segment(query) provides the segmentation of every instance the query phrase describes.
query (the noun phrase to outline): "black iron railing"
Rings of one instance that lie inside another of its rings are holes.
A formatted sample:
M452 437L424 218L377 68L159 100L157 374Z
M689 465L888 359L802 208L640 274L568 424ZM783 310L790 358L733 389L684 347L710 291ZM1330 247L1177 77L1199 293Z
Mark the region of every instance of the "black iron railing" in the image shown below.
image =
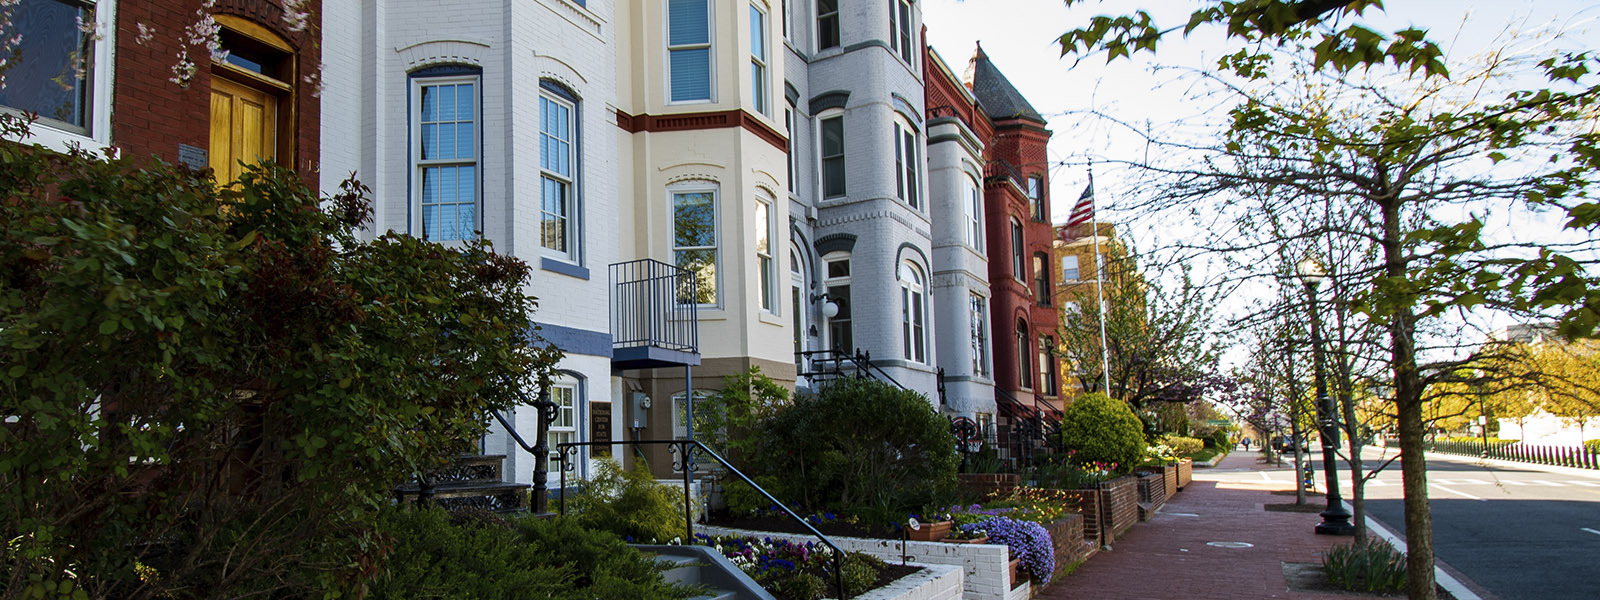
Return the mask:
M853 354L836 349L796 352L796 361L799 371L799 376L814 381L824 381L829 379L846 377L875 378L893 385L901 389L909 389L881 368L871 362L870 353L858 350Z
M610 282L612 289L610 308L611 330L614 348L655 347L686 352L698 352L697 311L701 293L698 279L692 271L652 259L641 259L610 265Z
M834 580L842 598L849 598L842 576L843 550L799 515L769 493L724 458L697 440L636 440L626 443L636 445L667 445L673 457L673 470L682 473L683 482L685 530L686 539L692 541L694 529L692 491L694 453L698 452L715 461L752 488L802 526L832 551ZM579 447L614 445L614 442L591 442L560 443L556 445L560 465L559 510L564 516L566 507L566 473L574 468L573 458Z

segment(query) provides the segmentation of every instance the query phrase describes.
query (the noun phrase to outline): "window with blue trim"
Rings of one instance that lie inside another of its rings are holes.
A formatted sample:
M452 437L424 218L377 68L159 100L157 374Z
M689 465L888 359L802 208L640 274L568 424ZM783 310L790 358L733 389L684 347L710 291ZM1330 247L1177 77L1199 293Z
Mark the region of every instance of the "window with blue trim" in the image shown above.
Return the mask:
M480 170L478 96L478 75L469 74L432 77L413 77L412 82L412 156L415 197L420 210L420 226L424 239L435 241L465 240L476 237L479 230L480 196L479 192Z
M670 91L670 101L679 102L712 101L711 63L712 49L710 20L711 16L709 0L668 0L668 59Z

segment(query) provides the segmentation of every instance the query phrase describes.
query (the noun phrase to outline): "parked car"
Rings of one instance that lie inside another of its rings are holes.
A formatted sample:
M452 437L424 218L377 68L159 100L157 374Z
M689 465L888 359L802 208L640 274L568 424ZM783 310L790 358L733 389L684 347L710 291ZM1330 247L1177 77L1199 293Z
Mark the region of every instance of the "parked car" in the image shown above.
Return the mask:
M1280 436L1273 437L1272 444L1273 450L1281 454L1286 454L1294 451L1289 436ZM1306 453L1310 451L1310 446L1307 440L1301 438L1300 442L1301 452Z

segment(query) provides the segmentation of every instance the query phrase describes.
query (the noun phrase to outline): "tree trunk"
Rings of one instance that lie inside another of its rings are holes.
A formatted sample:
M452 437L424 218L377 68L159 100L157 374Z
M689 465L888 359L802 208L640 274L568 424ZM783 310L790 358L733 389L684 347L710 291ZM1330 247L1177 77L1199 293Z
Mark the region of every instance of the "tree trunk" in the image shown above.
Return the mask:
M1337 376L1337 396L1344 424L1345 435L1349 445L1348 461L1351 485L1352 522L1354 526L1354 537L1357 542L1364 542L1367 538L1365 491L1366 478L1361 454L1366 442L1354 406L1354 381L1347 323L1347 314L1342 294L1336 294L1334 312L1339 338L1336 356Z
M1400 433L1405 530L1407 547L1407 595L1410 600L1437 600L1434 574L1435 562L1424 450L1423 391L1415 354L1415 315L1412 308L1417 299L1409 297L1390 297L1397 305L1391 308L1387 326L1390 336L1391 366L1394 376L1397 425ZM1385 261L1385 276L1393 281L1405 281L1406 275L1400 228L1399 200L1397 194L1389 200L1381 203L1384 230L1382 243Z

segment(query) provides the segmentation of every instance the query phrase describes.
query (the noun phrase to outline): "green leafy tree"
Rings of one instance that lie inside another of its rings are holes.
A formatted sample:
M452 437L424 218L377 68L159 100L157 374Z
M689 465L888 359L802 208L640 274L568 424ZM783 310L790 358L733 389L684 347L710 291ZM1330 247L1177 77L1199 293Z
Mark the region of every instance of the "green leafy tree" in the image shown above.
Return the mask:
M306 595L360 584L380 570L385 547L373 521L396 483L441 464L484 433L489 412L516 404L516 390L552 366L559 353L530 337L534 299L524 291L528 267L478 241L454 249L396 234L362 242L355 233L370 215L364 187L349 181L334 198L320 199L286 169L252 167L233 185L219 187L206 173L142 161L50 152L37 146L0 145L0 305L0 536L8 542L0 557L0 599L70 584L94 597ZM6 116L0 123L14 139L25 126Z

